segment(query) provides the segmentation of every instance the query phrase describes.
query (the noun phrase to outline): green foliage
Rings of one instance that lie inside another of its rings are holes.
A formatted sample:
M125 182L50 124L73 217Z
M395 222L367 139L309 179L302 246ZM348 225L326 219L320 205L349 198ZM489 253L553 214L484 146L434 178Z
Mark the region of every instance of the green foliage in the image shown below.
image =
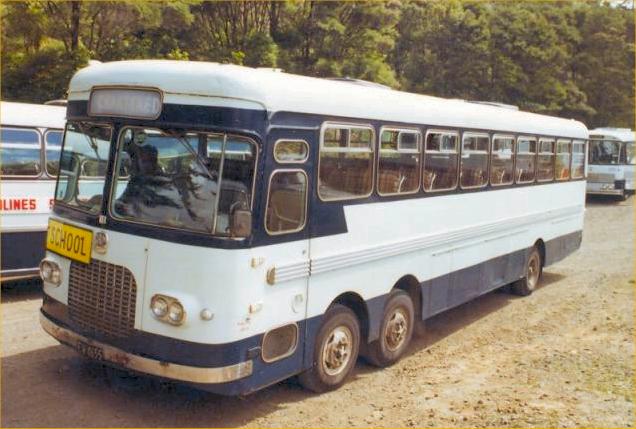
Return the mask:
M322 77L348 77L368 80L411 91L441 96L509 103L531 111L580 119L590 127L609 125L634 127L634 12L627 3L599 0L560 2L479 2L460 0L393 0L378 2L323 2L311 0L215 2L187 0L140 2L134 0L81 2L77 1L27 0L0 4L2 19L2 98L37 102L63 97L69 80L76 70L86 65L89 58L103 61L142 58L227 62L254 67L279 67L289 72Z

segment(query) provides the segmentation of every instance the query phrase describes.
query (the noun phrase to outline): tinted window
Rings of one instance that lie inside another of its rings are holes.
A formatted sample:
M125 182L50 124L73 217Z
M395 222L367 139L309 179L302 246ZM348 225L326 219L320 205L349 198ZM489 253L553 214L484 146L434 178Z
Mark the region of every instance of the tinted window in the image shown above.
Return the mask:
M519 137L517 141L516 166L516 179L517 183L529 183L534 181L535 177L537 143L535 138Z
M464 133L462 143L460 177L461 177L460 184L462 188L474 188L486 186L488 179L488 157L489 137L486 135L481 135Z
M266 230L271 234L287 233L301 230L304 226L306 221L306 210L307 178L306 174L300 170L293 171L281 171L273 173L270 181L266 214Z
M570 146L571 144L569 140L557 140L557 150L555 162L555 174L557 180L565 180L569 179L570 175Z
M512 136L495 136L492 143L491 166L490 178L491 184L495 186L512 184L513 178L513 156L514 140Z
M373 163L373 132L370 128L366 128L342 125L330 125L324 129L319 158L319 173L318 194L324 200L335 200L359 198L369 195L372 189Z
M0 158L2 162L0 164L0 174L3 176L16 176L21 177L38 176L42 170L41 165L41 145L38 131L27 129L22 129L2 128L0 131Z
M539 148L537 172L537 181L549 181L554 179L554 158L555 142L551 139L539 139Z
M52 176L56 176L59 172L59 162L61 150L62 139L63 135L62 131L48 131L45 135L45 145L46 149L45 153L46 157L46 170L48 174Z
M378 173L378 193L385 195L416 192L419 188L420 166L420 135L417 131L390 129L384 129L381 134L380 141L379 166Z
M457 185L458 177L458 133L450 131L432 131L427 134L425 148L423 182L425 191L437 191L454 189Z

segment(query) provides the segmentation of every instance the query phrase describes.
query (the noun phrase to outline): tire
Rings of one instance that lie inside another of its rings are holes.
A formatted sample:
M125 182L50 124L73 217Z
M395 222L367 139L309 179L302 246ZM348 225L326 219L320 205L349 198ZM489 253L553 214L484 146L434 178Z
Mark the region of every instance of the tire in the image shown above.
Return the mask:
M335 304L325 313L324 319L317 335L314 347L312 367L298 376L300 384L307 389L317 393L333 390L341 386L350 374L355 366L358 357L360 344L360 325L354 312L343 305Z
M543 263L539 249L535 245L530 252L524 268L524 277L521 279L513 283L511 289L514 294L521 296L528 296L536 289L542 274L542 269Z
M409 295L405 292L401 290L394 290L390 295L387 301L380 329L380 338L369 345L366 355L367 360L374 365L380 367L386 367L395 363L403 356L409 345L414 331L414 305Z

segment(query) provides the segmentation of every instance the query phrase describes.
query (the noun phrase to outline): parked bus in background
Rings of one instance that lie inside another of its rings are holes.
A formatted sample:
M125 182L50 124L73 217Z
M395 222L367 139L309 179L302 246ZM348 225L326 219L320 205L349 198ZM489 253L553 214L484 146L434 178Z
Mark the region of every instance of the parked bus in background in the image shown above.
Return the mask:
M635 132L627 128L606 128L597 128L590 131L590 136L588 160L587 194L614 195L623 200L629 195L633 195L635 190L636 156Z
M0 102L0 133L1 215L2 219L0 224L1 262L0 277L3 281L38 277L38 264L44 256L44 247L48 217L52 202L58 168L66 110L64 107L8 102Z
M380 368L398 362L408 348L416 323L507 284L521 296L535 291L543 268L569 255L580 246L584 219L586 127L579 122L480 104L411 94L384 88L215 63L156 61L123 61L90 66L78 72L70 82L67 123L54 209L49 225L46 257L40 265L45 289L40 321L47 333L92 359L136 371L192 384L222 394L245 394L297 374L302 385L319 393L340 386L354 368L359 352ZM86 164L104 173L103 186L88 188L80 170Z

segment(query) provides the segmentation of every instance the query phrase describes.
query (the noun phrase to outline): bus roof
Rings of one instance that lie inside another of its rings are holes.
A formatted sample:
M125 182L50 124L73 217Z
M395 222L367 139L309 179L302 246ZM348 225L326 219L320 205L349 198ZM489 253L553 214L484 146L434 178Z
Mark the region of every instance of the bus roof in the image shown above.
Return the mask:
M4 126L41 127L48 128L63 129L65 125L66 107L2 101L0 104L0 123Z
M606 139L613 139L625 142L635 142L635 132L628 128L601 127L589 131L590 138L597 138L602 137Z
M578 121L514 110L488 105L415 94L377 87L354 84L347 81L308 77L264 69L258 69L234 65L202 62L157 60L137 60L96 64L82 69L72 78L69 89L69 100L88 100L92 86L113 85L157 87L163 91L165 103L227 106L266 110L269 114L281 111L373 120L378 120L459 128L471 128L581 138L588 138L588 131L585 125Z

